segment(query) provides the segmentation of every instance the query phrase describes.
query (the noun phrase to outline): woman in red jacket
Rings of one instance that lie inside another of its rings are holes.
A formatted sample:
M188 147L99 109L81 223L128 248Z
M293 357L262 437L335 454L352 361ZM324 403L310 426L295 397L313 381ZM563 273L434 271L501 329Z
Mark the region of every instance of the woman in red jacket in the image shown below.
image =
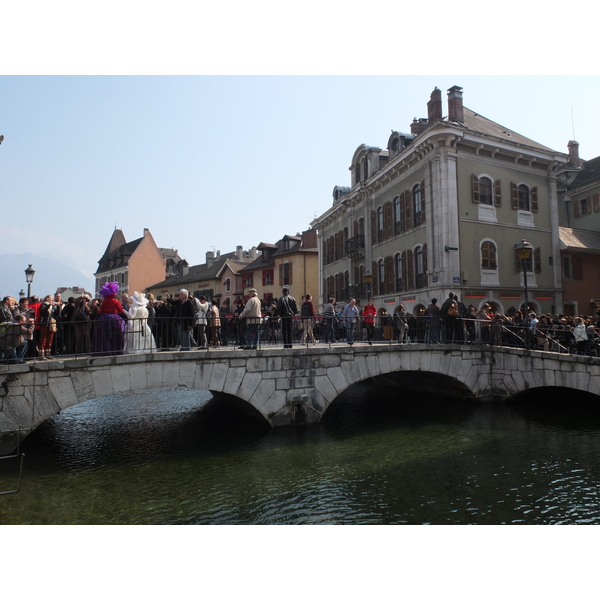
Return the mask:
M362 314L366 329L367 333L367 340L369 345L372 345L372 341L373 337L375 320L374 319L377 313L377 309L374 305L372 300L369 300L367 304L364 308Z

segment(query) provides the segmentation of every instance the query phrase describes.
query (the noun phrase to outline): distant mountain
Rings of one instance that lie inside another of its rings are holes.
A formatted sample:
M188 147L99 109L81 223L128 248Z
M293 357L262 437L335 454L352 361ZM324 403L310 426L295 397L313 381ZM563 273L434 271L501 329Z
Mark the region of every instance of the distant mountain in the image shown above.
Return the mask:
M20 289L27 293L27 285L25 277L25 271L30 263L35 271L34 279L31 288L31 294L41 297L50 294L54 294L57 288L62 287L72 288L76 286L84 288L93 294L95 285L94 278L74 268L52 259L37 255L27 253L25 254L10 254L0 255L0 299L5 296L14 296L18 301Z

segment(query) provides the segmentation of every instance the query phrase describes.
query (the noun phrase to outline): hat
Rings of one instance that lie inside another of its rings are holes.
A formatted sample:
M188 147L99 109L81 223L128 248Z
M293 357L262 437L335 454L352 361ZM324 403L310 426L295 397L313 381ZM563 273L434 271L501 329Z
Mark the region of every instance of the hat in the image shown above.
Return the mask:
M256 295L257 294L257 290L253 288L251 288L247 290L248 295L249 294L252 293Z
M283 292L288 291L289 293L289 288L288 286L284 286L282 289L282 291L285 291Z
M103 298L116 295L119 290L119 285L115 282L107 282L99 291L99 293Z
M130 298L135 305L138 306L144 307L148 304L148 300L143 293L135 292Z

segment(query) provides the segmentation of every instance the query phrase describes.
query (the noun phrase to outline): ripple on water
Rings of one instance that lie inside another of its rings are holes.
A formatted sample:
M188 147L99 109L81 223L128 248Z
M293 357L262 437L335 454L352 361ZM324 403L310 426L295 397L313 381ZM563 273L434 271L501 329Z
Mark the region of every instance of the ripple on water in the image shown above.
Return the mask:
M211 524L393 524L600 523L600 472L596 451L600 420L594 412L581 415L585 428L570 415L568 427L557 426L557 414L528 407L525 414L505 405L457 405L367 396L350 399L345 410L339 409L336 418L310 428L262 431L244 427L230 430L210 417L210 393L177 389L110 396L70 408L41 426L25 443L26 458L22 492L0 500L0 523ZM0 470L0 484L9 477Z

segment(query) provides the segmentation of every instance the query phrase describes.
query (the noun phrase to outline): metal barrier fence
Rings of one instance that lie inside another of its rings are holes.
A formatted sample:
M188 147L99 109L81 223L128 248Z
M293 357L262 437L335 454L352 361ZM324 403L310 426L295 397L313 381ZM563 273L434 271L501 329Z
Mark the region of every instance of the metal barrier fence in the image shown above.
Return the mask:
M19 362L30 359L45 359L60 356L158 352L158 351L207 348L218 346L237 348L254 347L265 347L284 344L283 333L287 328L293 345L369 343L373 344L415 343L436 344L460 344L501 346L600 356L598 340L592 340L584 347L576 345L572 332L564 329L538 327L534 335L525 325L475 319L418 317L410 315L402 319L390 317L359 317L351 321L338 317L327 320L322 314L312 318L294 317L286 324L282 318L264 317L258 328L259 332L258 340L249 347L247 343L248 323L231 315L222 315L218 327L195 325L189 332L180 319L172 317L158 317L125 321L119 319L90 321L58 321L54 332L49 337L46 325L36 324L33 336L22 355L22 347L14 349L0 348L2 362ZM46 356L41 356L41 344L48 341L51 336L50 346Z

